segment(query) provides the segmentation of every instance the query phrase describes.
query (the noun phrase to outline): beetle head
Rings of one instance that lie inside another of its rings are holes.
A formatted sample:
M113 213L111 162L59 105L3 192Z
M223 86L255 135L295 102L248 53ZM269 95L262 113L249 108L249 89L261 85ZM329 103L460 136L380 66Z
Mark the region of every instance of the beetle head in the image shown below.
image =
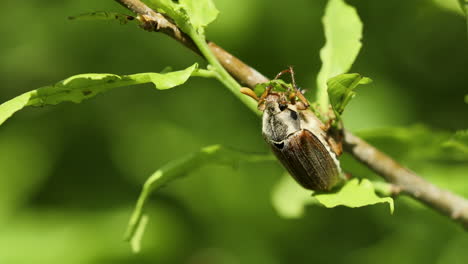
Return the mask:
M291 134L301 129L301 122L300 117L295 106L291 104L284 98L284 94L269 94L265 99L264 105L263 124L263 133L266 139L276 143L279 143L287 138Z

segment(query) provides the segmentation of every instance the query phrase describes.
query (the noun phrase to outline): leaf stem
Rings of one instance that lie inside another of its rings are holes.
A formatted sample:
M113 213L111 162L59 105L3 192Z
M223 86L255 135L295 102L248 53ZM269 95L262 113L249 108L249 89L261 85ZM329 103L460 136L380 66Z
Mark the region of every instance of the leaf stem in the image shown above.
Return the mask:
M219 77L218 73L214 71L210 70L200 69L196 69L192 74L192 76L197 77L210 78L214 78L218 79Z
M240 93L240 85L225 69L218 60L209 47L204 36L197 33L195 29L192 29L188 34L192 39L202 54L211 66L213 71L217 73L216 78L223 84L243 103L250 109L255 112L258 112L256 102L250 98Z

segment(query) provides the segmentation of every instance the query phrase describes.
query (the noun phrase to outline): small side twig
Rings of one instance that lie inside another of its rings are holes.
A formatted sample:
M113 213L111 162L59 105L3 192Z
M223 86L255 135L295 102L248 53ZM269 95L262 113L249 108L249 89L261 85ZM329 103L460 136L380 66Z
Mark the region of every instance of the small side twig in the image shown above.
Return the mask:
M344 144L346 150L358 160L373 170L387 181L395 186L396 193L400 192L422 202L432 208L458 222L468 229L468 200L462 197L440 188L425 180L366 142L348 131L345 131ZM212 42L209 42L209 46L224 68L236 79L241 83L253 89L256 84L266 82L269 80L260 73ZM126 7L131 11L139 15L144 15L148 18L156 23L158 31L165 33L178 41L182 44L200 54L189 37L179 30L176 25L138 0L115 0Z

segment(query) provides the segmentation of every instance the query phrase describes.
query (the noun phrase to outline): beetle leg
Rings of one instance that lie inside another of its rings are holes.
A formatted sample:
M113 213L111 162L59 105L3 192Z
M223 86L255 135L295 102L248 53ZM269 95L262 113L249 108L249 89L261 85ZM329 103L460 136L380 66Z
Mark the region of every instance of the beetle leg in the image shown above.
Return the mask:
M258 100L258 105L262 104L265 100L268 95L269 95L272 88L273 88L270 84L270 86L267 86L265 90L262 94Z
M300 101L307 107L309 107L309 105L308 101L299 90L296 94Z
M340 156L343 152L343 147L341 143L337 143L333 137L329 136L327 136L326 139L332 151L338 156Z
M296 104L296 94L297 93L293 92L289 94L289 98L288 98L290 102L294 105Z
M322 123L320 126L321 129L326 132L331 128L331 125L333 121L332 119L327 119L329 120L325 123Z
M288 86L284 84L281 84L281 86L287 90L288 94L288 98L287 98L291 104L295 105L296 103L296 95L295 91L293 92L291 92L291 87Z

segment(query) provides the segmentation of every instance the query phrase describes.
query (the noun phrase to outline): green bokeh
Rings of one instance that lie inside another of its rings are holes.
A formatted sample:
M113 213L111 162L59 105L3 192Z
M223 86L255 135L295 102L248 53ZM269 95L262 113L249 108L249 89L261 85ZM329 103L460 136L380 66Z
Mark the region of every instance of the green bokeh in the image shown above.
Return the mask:
M390 216L386 205L353 209L308 207L303 218L294 220L281 219L271 206L271 191L284 172L278 163L239 164L236 169L213 165L193 172L191 177L173 183L153 197L149 211L151 218L140 255L133 255L123 240L126 222L144 179L165 162L212 144L220 144L245 151L266 153L268 149L261 136L259 119L216 81L196 78L182 86L168 91L156 91L151 84L117 89L79 104L66 103L52 107L30 108L20 112L0 127L0 263L16 264L29 263L291 263L467 263L468 239L460 227L429 209L404 197L395 199L395 214ZM364 25L363 48L351 71L370 77L375 81L360 90L343 115L347 126L354 131L422 123L434 131L451 131L468 128L468 107L465 103L468 53L466 38L466 22L462 14L439 6L435 1L352 1L347 2L356 6ZM164 35L144 32L133 25L120 25L116 22L67 21L66 16L97 10L127 12L113 1L5 1L0 23L0 52L1 102L32 89L51 84L75 74L93 72L124 74L159 71L169 65L182 70L197 61L204 65L198 57ZM206 29L209 38L270 77L290 65L295 65L298 84L312 93L320 66L319 51L324 42L321 20L326 1L214 0L220 11L219 18ZM418 159L418 151L377 139L377 144L438 185L468 196L467 165ZM357 176L370 176L370 171L344 156L344 168ZM419 143L421 156L427 157L423 143Z

